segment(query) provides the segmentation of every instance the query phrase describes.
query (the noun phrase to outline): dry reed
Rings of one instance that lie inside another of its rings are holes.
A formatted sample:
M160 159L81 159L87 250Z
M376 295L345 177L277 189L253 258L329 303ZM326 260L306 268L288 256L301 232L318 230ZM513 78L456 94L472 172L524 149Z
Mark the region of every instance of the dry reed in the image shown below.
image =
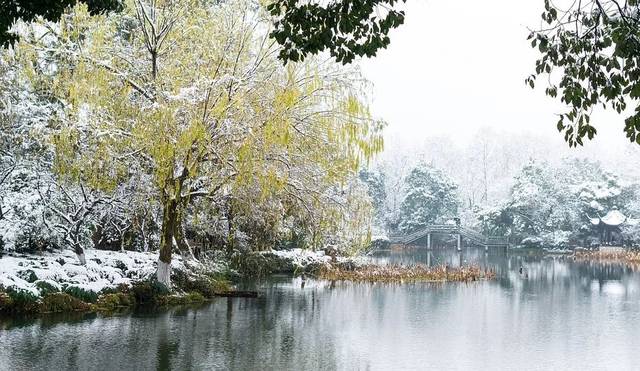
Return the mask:
M369 282L434 282L457 281L467 282L472 281L491 279L495 278L495 272L483 269L477 266L465 266L457 268L447 267L443 265L434 267L430 267L422 264L408 265L383 265L369 264L350 269L338 267L326 267L318 272L318 277L324 279L342 281Z

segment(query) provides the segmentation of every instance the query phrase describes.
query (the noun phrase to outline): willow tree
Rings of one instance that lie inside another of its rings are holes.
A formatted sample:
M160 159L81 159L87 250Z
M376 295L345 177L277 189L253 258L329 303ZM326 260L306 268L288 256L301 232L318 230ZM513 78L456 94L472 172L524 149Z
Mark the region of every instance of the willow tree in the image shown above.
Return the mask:
M279 192L305 193L304 185L293 176L310 163L315 164L313 176L306 182L344 183L361 163L383 147L378 125L370 118L361 98L359 80L355 75L330 64L309 60L303 64L282 65L277 59L278 49L269 37L269 25L258 5L249 1L213 2L206 5L196 1L151 1L135 0L127 4L125 12L107 18L89 17L85 7L77 7L48 31L59 40L60 47L50 50L53 57L74 61L59 65L58 78L51 88L54 95L66 103L67 109L54 139L56 147L55 169L62 178L83 183L107 192L132 175L131 171L152 173L157 200L163 206L157 279L169 286L172 248L189 257L189 247L184 234L185 211L194 197L207 197L258 184L262 199ZM45 50L50 47L34 44L19 46Z

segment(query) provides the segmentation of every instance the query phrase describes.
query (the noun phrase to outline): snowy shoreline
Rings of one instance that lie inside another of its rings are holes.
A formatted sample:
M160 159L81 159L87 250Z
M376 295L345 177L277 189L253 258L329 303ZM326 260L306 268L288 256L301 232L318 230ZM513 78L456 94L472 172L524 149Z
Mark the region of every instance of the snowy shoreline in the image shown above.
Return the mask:
M150 277L155 273L158 256L157 252L128 252L96 250L86 250L86 265L80 265L76 255L70 250L64 250L55 253L49 252L38 254L6 254L0 258L0 286L27 291L40 297L39 282L45 282L59 290L65 287L76 287L97 293L108 288L114 288L120 285L130 285L135 281L143 280ZM172 262L172 270L184 270L185 266L181 258L177 255Z
M81 265L72 250L35 254L6 253L0 257L0 288L26 291L38 297L42 296L41 286L49 285L60 291L70 287L75 287L98 294L103 291L123 285L130 286L136 282L152 278L156 272L158 252L109 251L93 249L86 251L86 265ZM290 250L273 250L251 253L255 263L259 265L263 274L284 273L296 274L305 271L313 271L333 264L359 265L364 262L364 258L333 257L322 251L314 251L299 249ZM173 273L185 273L196 278L200 272L235 272L228 267L229 262L221 260L217 261L185 261L178 254L172 258L171 268Z

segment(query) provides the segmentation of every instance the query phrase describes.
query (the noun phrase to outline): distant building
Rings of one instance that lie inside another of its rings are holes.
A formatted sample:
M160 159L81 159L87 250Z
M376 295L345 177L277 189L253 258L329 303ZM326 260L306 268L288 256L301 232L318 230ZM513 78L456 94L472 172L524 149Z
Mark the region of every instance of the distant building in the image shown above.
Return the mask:
M628 224L634 224L638 222L636 220L628 218L621 212L614 207L613 209L608 212L604 217L589 218L591 224L598 234L601 245L623 245L622 227Z

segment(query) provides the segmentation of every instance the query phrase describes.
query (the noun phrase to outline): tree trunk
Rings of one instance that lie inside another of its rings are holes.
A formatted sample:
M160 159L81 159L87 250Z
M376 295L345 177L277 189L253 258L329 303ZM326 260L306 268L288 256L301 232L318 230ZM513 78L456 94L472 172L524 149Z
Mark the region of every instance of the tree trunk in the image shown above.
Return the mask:
M156 80L158 71L158 63L157 56L157 52L155 49L151 51L151 58L152 76L155 81Z
M145 227L144 223L147 221L143 221L143 223L140 228L142 240L143 240L143 250L144 252L148 252L149 250L149 244L147 236L145 232Z
M227 213L227 243L226 247L228 256L232 255L235 248L235 230L234 219L233 206L229 204L229 209Z
M182 212L179 211L177 218L177 223L175 227L175 232L174 234L176 245L183 259L188 260L196 260L193 251L186 238L186 235L184 225L182 222L183 218ZM184 208L180 209L184 211Z
M85 255L84 250L79 244L76 244L75 248L74 246L74 251L76 254L81 265L86 265L86 259Z
M124 242L125 234L124 232L120 232L120 250L121 252L125 252Z
M178 202L173 199L169 199L164 204L161 235L159 257L157 271L157 280L169 288L171 287L170 274L171 273L170 268L173 244L175 239L175 234L178 223Z
M184 229L184 226L181 222L180 225L176 226L176 233L175 235L177 246L183 258L187 260L197 260L189 243L188 243Z

